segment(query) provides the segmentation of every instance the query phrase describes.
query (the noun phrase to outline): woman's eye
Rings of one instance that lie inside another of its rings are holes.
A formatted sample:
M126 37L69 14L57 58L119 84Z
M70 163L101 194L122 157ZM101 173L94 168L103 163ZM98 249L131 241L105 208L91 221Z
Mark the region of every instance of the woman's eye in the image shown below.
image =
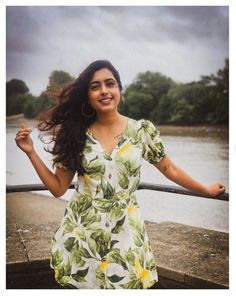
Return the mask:
M106 83L107 87L111 87L115 86L116 83L114 81L110 81Z
M105 86L109 88L111 88L115 86L116 85L116 81L107 81L106 83L105 81ZM90 86L90 90L95 91L99 89L100 88L100 84L93 84Z
M93 85L89 88L92 90L96 90L100 87L97 85Z

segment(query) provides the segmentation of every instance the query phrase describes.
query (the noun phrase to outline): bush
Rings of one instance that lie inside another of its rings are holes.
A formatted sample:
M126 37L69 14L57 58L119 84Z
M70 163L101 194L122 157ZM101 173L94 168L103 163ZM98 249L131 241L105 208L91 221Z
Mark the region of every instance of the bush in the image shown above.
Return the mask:
M7 116L12 115L23 113L24 113L24 109L27 103L31 101L34 97L30 94L17 94L9 97L7 97L6 108L6 114Z

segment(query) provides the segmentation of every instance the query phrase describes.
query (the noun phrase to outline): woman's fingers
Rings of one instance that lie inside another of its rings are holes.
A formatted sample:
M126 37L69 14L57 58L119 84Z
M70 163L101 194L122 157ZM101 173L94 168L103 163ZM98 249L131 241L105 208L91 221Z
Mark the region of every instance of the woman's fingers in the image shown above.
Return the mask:
M213 191L213 196L219 195L220 194L224 192L225 192L226 189L225 186L219 183L216 183L212 185L213 189L212 187Z
M24 139L26 138L26 135L18 135L20 136L16 136L15 140Z
M16 144L23 152L28 153L32 151L33 149L33 142L30 136L31 131L32 131L28 126L23 123L21 123L18 131L16 134L15 140Z
M18 134L22 132L31 132L31 129L29 128L25 128L23 129L19 129L17 133Z
M28 127L26 124L22 123L20 125L20 129L27 129Z
M25 135L25 136L29 135L31 131L27 130L23 130L25 131L18 131L16 135L19 136Z
M26 124L22 123L21 122L19 129L17 133L17 135L22 132L31 132L31 130Z
M21 122L20 127L17 133L18 134L22 132L31 132L31 130L26 124L22 123Z
M221 184L219 184L219 189L221 194L222 193L226 191L226 187Z
M16 135L15 140L22 139L24 139L29 136L31 131L18 131L18 133Z
M23 140L27 138L30 134L32 130L26 125L27 124L22 123L21 122L20 127L17 133L16 134L15 141Z
M217 183L214 185L219 186L217 187L221 190L225 190L225 186L220 183Z
M225 186L219 183L215 183L211 185L208 188L209 195L213 197L223 193L224 191L225 193L226 188Z

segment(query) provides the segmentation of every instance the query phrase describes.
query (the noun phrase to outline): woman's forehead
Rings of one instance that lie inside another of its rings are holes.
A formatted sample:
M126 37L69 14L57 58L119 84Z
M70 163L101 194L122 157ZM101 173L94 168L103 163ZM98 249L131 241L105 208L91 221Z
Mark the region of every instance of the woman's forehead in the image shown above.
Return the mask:
M106 68L102 68L102 69L96 71L93 76L91 80L91 82L96 81L101 81L106 80L111 78L115 79L113 74L110 70Z

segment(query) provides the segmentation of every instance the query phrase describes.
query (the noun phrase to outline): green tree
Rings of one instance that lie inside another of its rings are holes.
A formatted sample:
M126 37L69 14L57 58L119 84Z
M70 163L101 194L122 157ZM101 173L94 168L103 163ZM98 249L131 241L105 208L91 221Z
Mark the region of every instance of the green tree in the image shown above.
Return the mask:
M6 83L6 97L8 98L13 95L23 94L27 94L29 92L29 88L26 85L24 81L17 79L12 79Z
M193 111L194 108L192 95L190 86L183 84L173 86L166 95L162 96L159 105L153 110L151 114L151 118L154 122L161 123L176 123L183 124L184 122L193 123L194 120Z
M28 101L26 105L25 104L24 113L25 117L36 118L34 117L39 117L41 113L54 106L57 102L59 93L60 93L64 85L72 81L74 78L67 73L68 72L60 71L56 70L51 73L49 79L49 85L47 86L47 90L42 92L38 97L31 101Z
M229 59L225 59L225 61L224 68L218 70L216 75L213 74L209 76L204 76L203 75L202 80L205 84L208 91L209 100L212 108L211 119L212 123L223 123L228 124L229 116Z
M121 110L127 115L132 116L137 119L144 117L145 118L149 118L152 111L158 106L162 96L168 93L169 89L175 85L175 82L171 79L165 76L158 72L152 72L148 71L146 72L137 74L137 77L133 83L127 87L124 93L124 101L121 105Z
M12 97L7 98L6 111L6 116L13 115L21 113L24 113L25 107L28 103L34 99L34 97L30 94L18 94L14 95L10 96Z
M73 81L75 79L69 73L62 71L61 71L56 70L52 72L49 78L49 84L47 87L45 92L44 93L47 97L51 99L57 103L59 94L60 94L64 86Z
M158 105L151 111L150 116L150 120L151 120L156 123L163 124L161 123L166 123L170 122L171 115L173 111L173 107L174 107L172 96L170 93L173 90L171 89L168 93L168 94L162 96Z
M16 114L23 113L24 107L24 106L28 100L29 101L32 97L31 93L30 95L29 93L29 89L26 85L24 81L17 79L13 79L7 82L6 83L6 114L7 116Z
M200 123L221 123L228 124L229 110L229 61L227 58L223 69L219 69L216 75L202 76L201 80L179 85L169 78L159 73L153 73L149 71L144 73L139 73L135 81L127 87L124 93L124 101L121 102L120 109L124 114L138 119L143 117L151 120L157 123L199 124Z
M53 80L54 81L59 85L63 85L75 79L74 78L73 76L72 76L68 73L64 71L58 70L53 71L50 75L49 80L49 81Z
M54 105L54 104L53 100L49 98L42 92L39 96L27 102L24 107L24 116L29 118L33 118L38 117L41 113L50 108Z
M127 102L125 106L126 110L125 109L125 114L129 114L129 116L135 119L139 119L143 117L148 119L150 111L150 107L152 104L153 99L151 95L150 94L146 94L133 91L131 92L129 92L127 96Z

